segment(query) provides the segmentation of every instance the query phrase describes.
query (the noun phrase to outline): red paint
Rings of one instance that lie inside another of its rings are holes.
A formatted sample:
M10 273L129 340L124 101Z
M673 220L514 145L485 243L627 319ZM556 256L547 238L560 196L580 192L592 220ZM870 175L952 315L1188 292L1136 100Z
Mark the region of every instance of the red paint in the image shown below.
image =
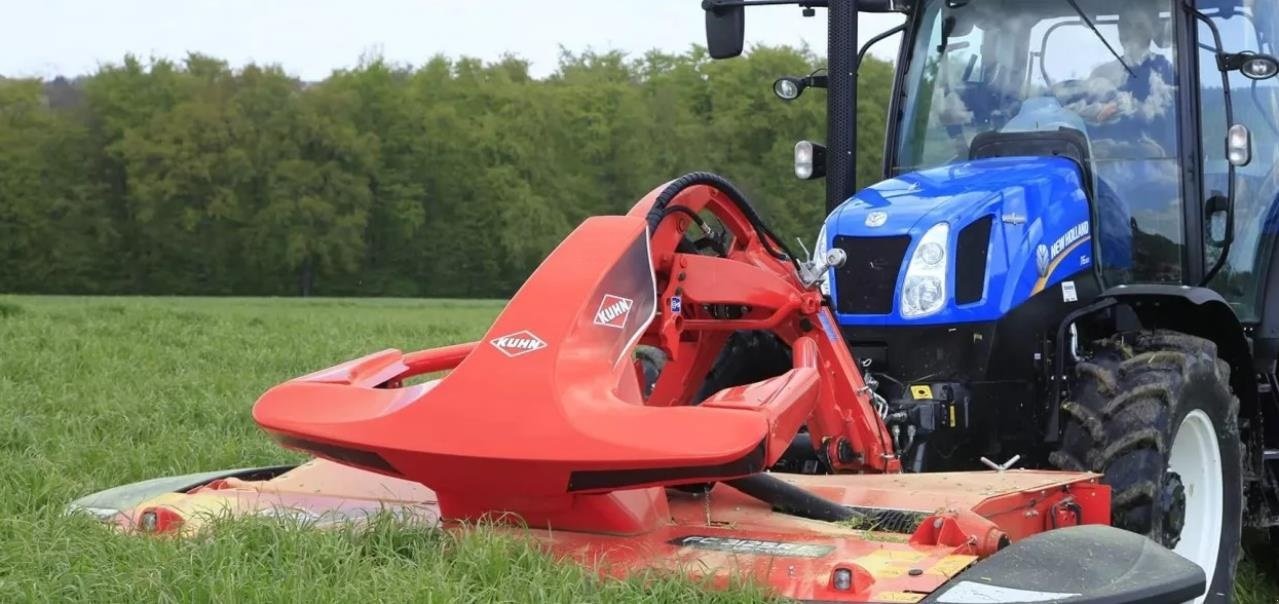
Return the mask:
M1066 522L1107 522L1110 492L1089 474L1034 472L904 475L860 372L819 292L800 283L791 262L773 257L745 217L719 191L696 185L676 197L672 204L714 215L732 237L725 258L675 252L684 235L680 220L664 220L650 237L645 219L660 188L649 194L627 214L585 220L534 272L479 342L406 354L391 349L287 382L268 391L253 408L255 421L286 444L380 473L382 477L346 468L330 471L329 481L377 481L425 485L445 523L504 517L520 521L547 549L615 575L696 562L707 575L741 569L791 598L864 601L883 591L929 593L947 579L939 573L895 573L896 554L917 564L950 568L945 556L988 556L1004 544ZM866 532L774 513L766 505L719 483L708 501L662 487L727 480L760 471L778 460L803 424L836 469L853 475L787 478L819 495L848 505L920 511L928 516L916 530L893 543L866 538ZM793 368L780 376L718 392L698 406L688 404L730 333L736 330L770 330L792 348ZM637 342L662 348L669 360L649 399L642 398L637 365L630 359ZM440 380L404 387L409 376L448 371ZM816 547L826 554L778 559L776 551L806 551ZM838 591L833 572L848 569L851 588ZM762 548L737 557L714 548ZM227 494L225 483L203 494ZM304 501L322 500L323 488ZM689 537L694 545L672 545Z

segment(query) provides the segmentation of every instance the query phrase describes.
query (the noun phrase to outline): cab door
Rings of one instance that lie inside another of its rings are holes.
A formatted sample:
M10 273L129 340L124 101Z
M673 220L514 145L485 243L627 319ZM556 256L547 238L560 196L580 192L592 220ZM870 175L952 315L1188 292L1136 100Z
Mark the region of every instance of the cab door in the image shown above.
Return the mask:
M1246 126L1252 134L1253 150L1251 164L1236 168L1234 236L1225 264L1209 285L1231 303L1242 321L1251 322L1258 320L1264 273L1279 230L1279 89L1279 78L1261 81L1251 80L1236 71L1229 74L1234 121ZM1228 168L1225 145L1227 125L1221 74L1217 67L1211 30L1206 24L1198 23L1200 119L1203 155L1201 204L1228 191ZM1258 0L1199 0L1197 4L1201 11L1210 17L1221 33L1224 50L1231 53L1247 51L1274 55L1276 36L1279 32L1279 16L1274 2ZM1216 264L1224 249L1225 212L1209 213L1210 209L1204 204L1204 272Z

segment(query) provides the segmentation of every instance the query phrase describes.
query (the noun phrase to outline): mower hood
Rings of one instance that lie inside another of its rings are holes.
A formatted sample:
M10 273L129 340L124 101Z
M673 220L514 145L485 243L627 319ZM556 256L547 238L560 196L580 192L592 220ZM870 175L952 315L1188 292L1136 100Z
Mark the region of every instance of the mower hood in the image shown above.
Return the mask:
M408 368L400 351L385 351L282 384L267 392L253 408L254 420L286 446L373 471L426 484L445 500L452 494L464 493L471 500L565 496L574 493L597 493L683 481L694 482L749 475L763 470L769 462L770 419L763 413L735 408L727 400L700 406L657 407L645 406L630 353L654 315L656 296L645 222L637 217L590 218L571 234L525 283L477 346L444 378L415 386L394 383ZM780 377L787 385L815 395L815 368ZM510 508L491 500L479 507ZM785 442L773 450L774 458L784 450Z

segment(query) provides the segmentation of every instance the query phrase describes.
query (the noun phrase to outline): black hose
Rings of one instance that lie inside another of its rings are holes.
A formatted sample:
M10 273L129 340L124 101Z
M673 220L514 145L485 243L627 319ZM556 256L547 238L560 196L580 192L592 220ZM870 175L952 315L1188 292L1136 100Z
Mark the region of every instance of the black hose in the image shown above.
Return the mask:
M685 245L687 238L682 241L676 251L680 253L698 253L709 246L719 257L727 257L727 251L715 234L713 230L698 213L685 206L669 206L663 211L661 219L663 220L668 216L676 213L683 214L691 218L703 233L704 237L692 243L690 251Z
M814 494L770 475L762 473L724 482L726 484L750 496L770 504L776 511L816 520L834 522L865 519L863 515L849 508Z
M692 172L673 181L659 194L646 218L650 232L655 232L663 218L667 215L666 210L675 197L691 186L704 185L713 187L725 194L738 208L752 225L766 250L776 258L791 261L799 272L798 260L781 238L769 229L743 193L724 177L708 172ZM774 247L774 242L781 250Z
M709 229L704 219L690 208L683 206L669 206L662 213L661 219L675 213L681 213L691 218L703 232L708 234Z

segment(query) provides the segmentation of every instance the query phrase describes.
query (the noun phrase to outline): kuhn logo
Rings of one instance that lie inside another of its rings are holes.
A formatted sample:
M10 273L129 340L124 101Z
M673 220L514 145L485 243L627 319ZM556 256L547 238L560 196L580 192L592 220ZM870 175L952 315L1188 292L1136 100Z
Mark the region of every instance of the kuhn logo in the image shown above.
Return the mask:
M545 348L547 344L531 332L527 330L496 338L490 341L493 346L508 357L516 357Z
M619 329L623 329L630 311L634 304L633 300L606 294L603 298L594 319L595 324Z

